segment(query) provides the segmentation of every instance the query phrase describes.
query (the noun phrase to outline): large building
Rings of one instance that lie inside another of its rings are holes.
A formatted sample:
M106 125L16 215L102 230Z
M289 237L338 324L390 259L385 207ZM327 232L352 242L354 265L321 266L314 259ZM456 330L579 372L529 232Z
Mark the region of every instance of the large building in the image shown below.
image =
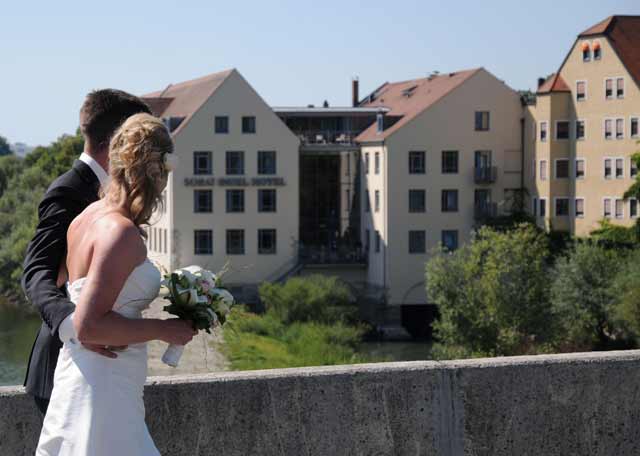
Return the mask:
M633 224L638 215L638 202L634 199L623 200L623 195L635 178L637 169L631 159L632 154L638 150L640 111L640 16L612 16L579 34L557 72L545 79L540 79L535 103L526 107L526 186L530 191L532 212L545 227L583 236L598 228L600 220L607 219L626 226Z
M352 81L352 106L269 107L235 69L170 86L145 96L155 114L164 119L173 136L180 165L170 175L163 210L156 215L148 242L150 255L168 269L194 263L216 270L231 263L226 281L246 301L255 300L258 284L319 270L343 276L356 290L380 304L370 306L367 316L371 321L397 321L429 306L424 285L424 264L438 245L454 250L469 239L474 229L497 215L506 214L528 193L531 210L541 225L579 235L589 234L603 217L628 226L638 214L637 201L622 198L637 172L630 158L635 149L640 113L640 17L613 16L580 34L557 73L541 80L535 98L523 97L483 68L440 74L402 82L386 83L361 99L357 80Z

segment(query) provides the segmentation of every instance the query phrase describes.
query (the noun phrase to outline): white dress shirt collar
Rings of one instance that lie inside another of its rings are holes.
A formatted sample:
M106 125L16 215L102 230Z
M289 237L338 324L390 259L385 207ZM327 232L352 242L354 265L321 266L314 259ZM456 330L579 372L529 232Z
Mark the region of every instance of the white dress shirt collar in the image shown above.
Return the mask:
M88 165L94 173L98 179L103 190L109 182L109 175L95 159L85 152L83 152L78 159Z

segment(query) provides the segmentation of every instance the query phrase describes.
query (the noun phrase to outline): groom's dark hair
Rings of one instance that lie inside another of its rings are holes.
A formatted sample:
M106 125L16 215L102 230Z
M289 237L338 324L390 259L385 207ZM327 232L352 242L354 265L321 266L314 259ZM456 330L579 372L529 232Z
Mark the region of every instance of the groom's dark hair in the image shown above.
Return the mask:
M123 91L114 89L103 89L94 91L88 94L80 110L80 128L86 142L88 142L91 148L97 148L106 147L114 133L127 118L138 113L151 113L149 106L140 98Z

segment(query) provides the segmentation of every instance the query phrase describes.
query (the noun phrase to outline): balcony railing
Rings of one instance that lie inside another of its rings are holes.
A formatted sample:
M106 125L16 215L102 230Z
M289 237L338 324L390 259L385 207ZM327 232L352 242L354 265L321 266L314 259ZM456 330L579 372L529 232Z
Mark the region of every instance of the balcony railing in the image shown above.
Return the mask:
M498 208L497 203L487 202L482 203L476 203L474 207L474 220L484 220L497 217L498 213Z
M484 166L480 167L474 167L474 180L476 184L484 184L493 183L496 181L497 173L497 167L493 166Z
M304 246L300 245L298 251L299 261L303 264L367 264L367 253L361 248L353 246L337 246L337 248L330 248L322 246Z
M324 130L307 130L295 132L300 139L303 145L329 145L333 144L348 145L354 144L358 132L350 131Z

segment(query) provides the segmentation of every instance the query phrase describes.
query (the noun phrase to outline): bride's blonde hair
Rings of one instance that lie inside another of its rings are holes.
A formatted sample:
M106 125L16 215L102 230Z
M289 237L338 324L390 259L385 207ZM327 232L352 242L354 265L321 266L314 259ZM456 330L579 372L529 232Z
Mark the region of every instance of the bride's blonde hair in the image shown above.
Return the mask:
M109 156L109 172L111 180L105 192L105 198L112 204L125 207L128 211L133 222L141 231L145 235L142 225L148 224L152 214L160 203L161 194L166 185L168 173L166 161L166 154L173 152L173 144L169 132L161 120L148 114L143 113L130 116L116 132L110 141Z

